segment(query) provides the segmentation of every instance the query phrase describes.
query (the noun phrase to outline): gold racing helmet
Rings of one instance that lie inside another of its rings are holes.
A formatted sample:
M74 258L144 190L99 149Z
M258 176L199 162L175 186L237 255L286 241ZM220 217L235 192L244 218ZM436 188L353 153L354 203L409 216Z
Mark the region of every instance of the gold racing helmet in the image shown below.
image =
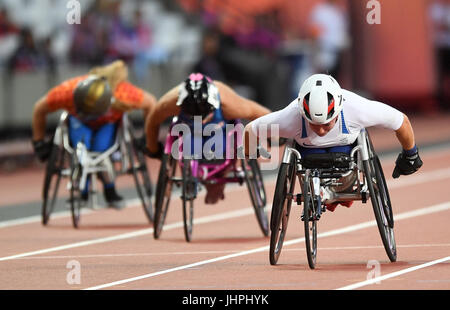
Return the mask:
M79 82L74 92L74 102L77 114L82 118L95 118L100 116L107 112L112 102L112 90L106 78L91 74L85 79Z

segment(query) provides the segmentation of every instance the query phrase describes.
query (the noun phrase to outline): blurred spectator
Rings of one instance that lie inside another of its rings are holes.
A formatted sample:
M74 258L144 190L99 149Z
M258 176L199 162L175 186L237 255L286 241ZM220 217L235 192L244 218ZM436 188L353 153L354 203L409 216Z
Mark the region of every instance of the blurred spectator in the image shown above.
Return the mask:
M56 66L57 66L56 58L53 54L53 53L51 49L52 45L52 39L53 38L49 37L44 40L42 48L42 56L45 62L46 67L48 75L47 76L47 84L50 85L54 85L56 81L57 77L57 70Z
M281 40L281 35L277 19L276 12L269 12L266 14L254 16L254 22L253 27L246 32L236 32L234 36L237 42L241 47L249 49L261 50L269 54L273 54L273 52L277 50Z
M2 37L6 35L18 33L19 31L19 27L14 24L10 19L7 11L6 8L0 8L0 37Z
M288 81L288 71L279 60L278 50L281 40L281 36L277 11L275 7L270 6L261 11L257 0L247 5L245 12L240 10L240 5L237 1L229 2L215 0L202 2L200 8L197 2L183 1L183 5L188 6L190 12L197 11L202 23L211 29L217 29L217 31L207 31L202 42L202 53L201 57L192 70L204 73L226 82L234 88L239 88L241 93L245 96L250 97L268 108L276 109L284 102L287 95Z
M438 88L437 92L438 100L442 108L446 109L450 109L450 96L449 92L450 88L450 0L432 0L430 6L430 16L433 23L434 41L436 53L438 76L437 83L438 81Z
M0 8L0 65L3 65L4 61L10 58L10 57L17 47L18 43L18 35L20 31L19 27L14 23L10 19L8 12L6 8Z
M336 0L327 0L316 5L311 12L310 25L310 34L315 42L316 53L313 60L314 68L317 73L324 73L329 74L338 79L340 74L343 50L347 47L349 38L348 29L348 22L346 13L343 10L336 2Z
M138 7L134 12L134 18L131 25L132 30L134 33L135 39L132 44L134 45L133 66L133 70L139 80L141 81L149 77L149 64L159 64L168 61L168 52L163 48L154 42L152 36L153 35L151 26L145 22L143 20L141 12Z
M96 1L84 14L81 19L81 23L73 25L72 41L69 56L70 61L75 64L86 64L90 66L99 65L104 62L108 42L107 33L105 26L106 22L102 12L100 1Z
M140 43L149 43L149 30L140 23L140 19L139 12L137 12L134 21L128 22L123 19L120 14L120 2L113 2L110 8L110 22L108 51L107 53L108 61L120 59L128 63L133 59L138 50ZM138 36L138 28L141 27L141 37ZM143 42L139 42L140 39L145 41Z
M220 43L220 32L216 29L207 29L203 35L201 53L202 53L198 62L196 63L191 71L194 72L200 72L216 80L225 81L225 76L223 70L222 65L219 59Z
M18 47L8 61L7 66L9 73L18 72L27 72L34 71L38 69L46 69L50 72L54 72L54 59L48 49L45 50L38 48L35 41L31 30L27 28L23 28L20 32L20 42Z

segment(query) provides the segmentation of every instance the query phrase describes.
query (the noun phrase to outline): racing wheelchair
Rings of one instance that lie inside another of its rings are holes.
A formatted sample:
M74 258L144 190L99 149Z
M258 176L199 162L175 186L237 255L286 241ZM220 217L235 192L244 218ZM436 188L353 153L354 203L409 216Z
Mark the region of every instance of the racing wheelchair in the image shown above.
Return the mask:
M259 226L264 236L269 236L269 224L266 203L266 194L259 165L256 159L238 159L237 153L240 133L237 126L233 126L234 130L226 131L226 158L214 158L214 154L210 154L197 158L191 154L183 154L183 143L190 143L196 140L201 142L202 134L172 135L172 127L180 123L178 118L174 116L166 138L163 155L158 178L155 196L155 209L154 238L158 240L162 231L171 197L173 185L181 188L181 194L183 213L184 235L187 242L191 241L193 232L194 202L201 187L212 184L237 183L241 185L245 182L247 186L252 203ZM181 170L181 175L176 173L177 167ZM241 124L239 120L232 125ZM228 156L232 151L234 156ZM175 150L175 154L171 152Z
M69 200L73 226L78 229L81 211L84 206L95 210L98 205L95 174L100 177L103 172L112 177L127 174L132 174L135 182L137 192L146 216L151 224L153 220L153 209L151 198L153 194L152 183L147 168L145 156L138 149L135 145L136 140L135 131L126 113L124 113L118 127L114 144L103 153L88 151L84 143L80 141L76 146L71 145L68 132L68 112L62 112L54 135L52 148L46 168L43 190L42 223L45 227L48 222L57 202L59 186L63 178L67 180L66 184L70 194ZM87 203L82 200L81 194L85 188L87 178L90 178Z
M296 202L299 206L303 201L303 211L301 216L304 226L306 251L309 268L314 269L316 265L317 251L317 223L326 210L325 204L337 202L360 200L365 204L370 197L377 224L384 248L391 262L395 262L397 256L394 232L394 220L388 188L380 161L375 151L368 132L362 129L349 155L344 153L313 154L302 157L297 148L296 142L291 141L285 149L277 178L270 222L271 231L269 256L271 265L275 265L279 259L287 229L292 203ZM297 176L301 189L300 193L294 193Z

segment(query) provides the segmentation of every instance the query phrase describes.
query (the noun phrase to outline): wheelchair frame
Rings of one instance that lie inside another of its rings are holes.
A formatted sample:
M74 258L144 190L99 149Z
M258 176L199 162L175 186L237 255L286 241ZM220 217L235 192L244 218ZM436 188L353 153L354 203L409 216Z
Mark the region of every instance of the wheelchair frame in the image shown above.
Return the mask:
M98 173L107 173L112 180L117 176L125 174L133 174L135 181L137 190L144 208L145 213L150 222L153 222L153 213L151 201L152 189L151 179L149 178L144 155L135 149L134 142L132 125L126 113L124 113L120 122L113 145L103 152L96 152L88 151L84 143L80 142L74 147L72 147L69 140L68 125L67 125L69 113L65 111L61 113L58 125L53 138L53 148L52 152L57 151L61 157L61 162L59 167L49 168L54 164L50 159L47 165L47 170L44 182L42 216L43 225L46 225L53 210L58 189L60 177L68 177L67 189L72 193L70 198L73 226L77 228L79 223L81 203L79 197L75 197L74 191L82 192L85 188L87 179L90 175ZM98 209L98 203L96 177L91 177L89 193L87 206L93 209ZM55 172L57 175L57 182L49 211L47 207L48 191L47 181ZM120 169L116 169L114 163L118 161L112 158L116 153L120 158ZM145 188L141 188L138 173L142 172L143 182ZM132 152L137 157L139 164L135 166ZM64 160L67 154L70 158L70 162L66 164ZM74 205L77 203L78 207Z
M276 264L279 257L286 232L292 201L300 205L303 201L304 207L302 216L305 226L305 239L309 268L315 269L317 250L317 223L322 213L326 211L325 204L340 201L349 201L360 200L365 204L370 196L378 227L387 255L392 262L396 260L396 253L395 238L393 234L393 217L389 194L382 168L367 131L363 129L358 136L356 146L350 151L350 160L348 168L337 168L333 166L329 168L306 168L302 166L302 158L300 152L291 145L286 146L278 175L271 217L271 237L269 258L272 265ZM341 192L326 189L341 185L338 181L352 173L356 173L356 178L348 189ZM295 181L297 176L302 189L301 194L294 195Z
M178 118L174 117L168 133L166 139L155 200L155 221L154 238L158 239L162 231L170 200L172 184L182 188L181 198L183 203L183 216L185 240L189 242L192 238L193 222L193 204L201 185L212 184L237 183L241 185L245 181L247 185L258 223L264 235L268 236L269 232L265 190L263 181L259 166L256 160L249 160L241 159L241 169L238 165L237 151L239 146L240 139L239 133L235 128L227 133L227 145L226 154L230 152L229 146L233 135L236 148L233 150L234 154L233 159L227 158L218 163L203 161L193 158L183 158L183 138L180 136L174 136L170 135L172 126L178 123ZM177 158L173 158L171 153L172 147L177 139L179 141ZM232 176L217 176L223 172L228 171L230 168ZM176 166L179 166L181 170L181 177L175 176Z

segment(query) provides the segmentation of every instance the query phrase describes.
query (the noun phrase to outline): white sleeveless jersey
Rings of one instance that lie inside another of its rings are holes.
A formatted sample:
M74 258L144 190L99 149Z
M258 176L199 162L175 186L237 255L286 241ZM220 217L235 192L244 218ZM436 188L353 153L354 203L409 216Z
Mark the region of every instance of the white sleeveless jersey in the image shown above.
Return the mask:
M251 122L251 128L256 135L258 130L265 130L267 127L267 136L269 137L274 134L272 125L278 125L279 136L285 138L294 138L298 144L304 147L327 147L349 145L355 142L361 129L376 126L394 130L399 129L403 122L404 117L403 113L392 107L380 102L369 100L354 93L343 89L343 109L339 115L336 124L325 136L321 137L314 133L309 126L309 122L304 119L300 111L300 104L297 98L293 101L284 109L263 116Z

